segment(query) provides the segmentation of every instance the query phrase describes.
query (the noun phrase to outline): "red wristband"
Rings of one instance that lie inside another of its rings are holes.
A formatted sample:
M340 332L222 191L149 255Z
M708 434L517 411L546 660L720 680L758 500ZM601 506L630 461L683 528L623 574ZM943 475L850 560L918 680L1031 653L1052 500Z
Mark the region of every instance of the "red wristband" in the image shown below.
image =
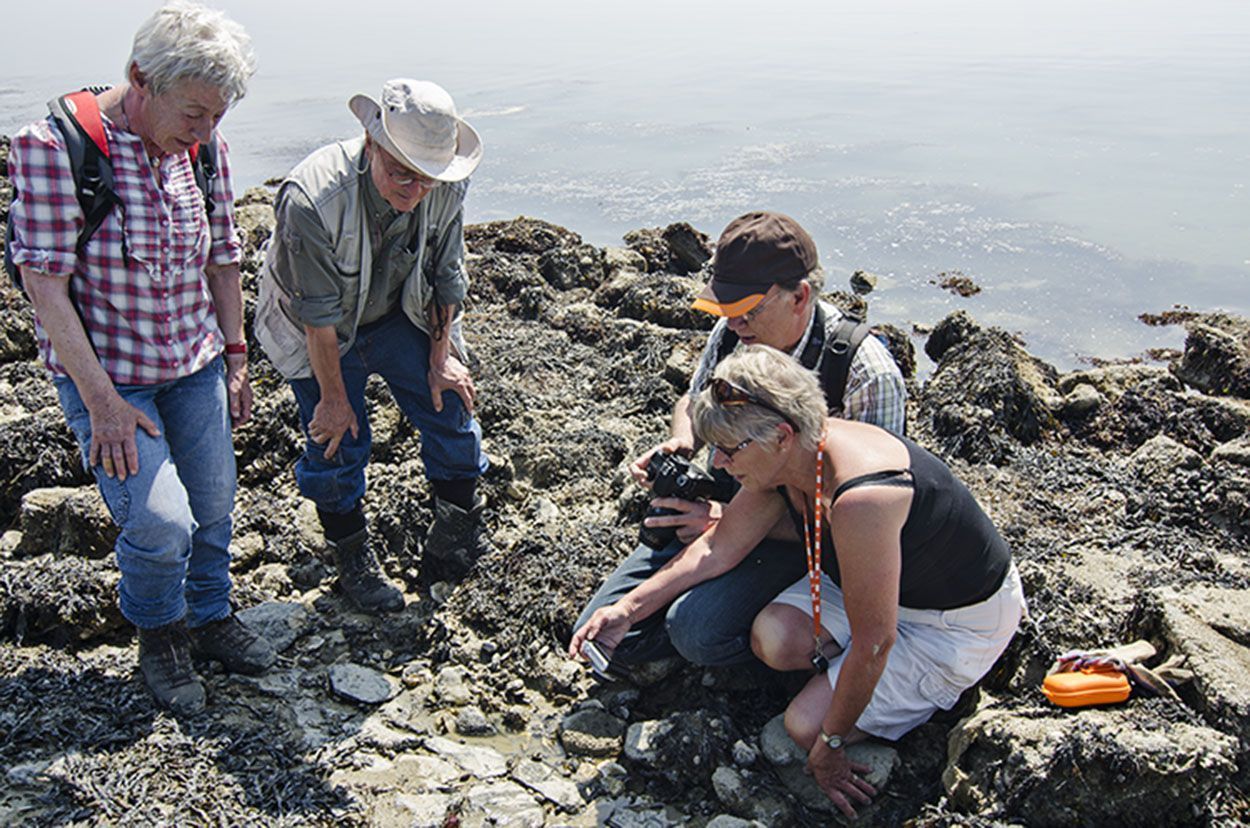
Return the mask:
M247 345L243 342L237 343L227 343L225 346L225 353L228 355L246 355L248 351Z

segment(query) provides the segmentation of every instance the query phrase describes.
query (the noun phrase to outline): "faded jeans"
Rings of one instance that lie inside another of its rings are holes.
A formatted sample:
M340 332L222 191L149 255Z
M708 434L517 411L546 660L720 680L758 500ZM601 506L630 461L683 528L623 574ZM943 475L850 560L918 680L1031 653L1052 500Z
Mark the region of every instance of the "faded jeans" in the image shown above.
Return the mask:
M156 628L183 618L192 628L226 617L230 612L229 548L236 477L223 360L219 357L197 373L173 381L152 385L116 385L116 390L126 402L144 412L161 432L157 438L138 427L135 433L140 470L123 481L105 475L100 465L90 469L113 519L121 531L114 546L121 575L119 604L123 615L138 628ZM85 468L91 442L91 417L74 384L67 376L53 379L66 419L79 444Z
M430 340L400 310L359 329L354 344L340 359L343 383L359 427L356 438L347 430L333 458L324 457L325 446L313 441L307 431L320 397L320 386L315 378L294 379L289 381L297 401L305 443L303 456L296 463L295 474L299 491L325 512L344 514L352 511L365 494L366 482L365 469L371 455L372 437L366 405L366 385L370 374L378 374L386 382L398 407L421 434L420 454L429 480L455 480L479 477L487 468L480 428L456 393L446 390L442 395L443 411L435 412L428 383Z
M614 662L625 666L652 661L676 654L699 666L723 666L746 663L755 659L750 647L750 630L755 617L772 599L807 572L801 542L766 539L729 572L699 584L631 628L612 656ZM613 604L648 578L679 553L684 545L676 540L658 551L642 544L611 573L583 611L573 630L581 628L597 608Z

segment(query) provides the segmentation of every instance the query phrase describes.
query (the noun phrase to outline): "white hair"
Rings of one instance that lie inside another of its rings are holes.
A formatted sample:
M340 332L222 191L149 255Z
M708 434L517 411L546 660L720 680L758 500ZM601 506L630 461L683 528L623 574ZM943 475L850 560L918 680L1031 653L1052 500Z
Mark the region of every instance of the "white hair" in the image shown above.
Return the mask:
M712 378L725 380L762 401L765 405L724 406L717 401L711 383L694 397L691 414L694 433L705 443L730 445L749 438L766 447L772 444L771 436L783 421L782 413L797 426L799 444L809 450L816 450L826 415L825 396L816 375L803 367L793 358L765 345L752 345L734 353L717 366Z
M248 81L256 70L256 60L249 37L241 25L217 11L195 3L177 0L160 9L144 22L136 34L126 68L127 76L133 64L142 72L155 95L163 94L181 80L198 80L219 88L232 105L245 95Z

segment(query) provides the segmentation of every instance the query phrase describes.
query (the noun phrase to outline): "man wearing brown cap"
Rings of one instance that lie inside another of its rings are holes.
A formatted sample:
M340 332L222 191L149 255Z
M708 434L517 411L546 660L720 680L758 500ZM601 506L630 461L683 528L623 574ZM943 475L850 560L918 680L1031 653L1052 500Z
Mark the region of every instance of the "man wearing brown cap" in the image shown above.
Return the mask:
M363 136L319 149L298 165L281 185L275 203L277 223L261 278L256 317L257 338L294 391L307 443L294 471L301 492L315 503L328 545L334 550L341 591L366 613L402 609L403 593L386 579L370 546L362 502L372 441L364 398L368 378L376 373L387 383L398 406L421 433L421 457L434 494L435 519L424 541L423 565L438 564L440 575L461 576L486 549L476 482L487 467L478 423L473 419L474 385L467 369L459 312L469 284L464 267L463 204L470 175L481 161L482 145L476 131L458 116L449 93L429 81L398 79L385 83L379 102L365 95L354 95L348 106L366 130Z
M640 484L647 485L647 467L656 451L692 456L701 445L694 435L689 410L691 400L708 383L717 364L740 346L764 344L790 354L820 378L831 415L875 424L901 435L905 420L905 384L897 366L882 343L832 305L818 299L824 281L813 239L793 218L776 212L752 212L734 219L721 234L711 265L712 279L692 306L721 317L712 331L688 390L674 407L668 440L636 458L629 471ZM696 665L720 666L753 660L749 640L750 623L761 608L806 572L802 545L788 521L781 521L761 543L722 559L681 562L684 546L704 534L722 515L722 504L660 497L651 504L676 513L645 518L647 526L676 528L677 540L658 550L642 545L609 576L576 622L571 656L578 657L584 629L594 616L598 643L619 667L679 654ZM665 611L641 619L630 617L631 593L677 563L692 567L700 584L671 600ZM759 509L758 494L742 491L723 511Z

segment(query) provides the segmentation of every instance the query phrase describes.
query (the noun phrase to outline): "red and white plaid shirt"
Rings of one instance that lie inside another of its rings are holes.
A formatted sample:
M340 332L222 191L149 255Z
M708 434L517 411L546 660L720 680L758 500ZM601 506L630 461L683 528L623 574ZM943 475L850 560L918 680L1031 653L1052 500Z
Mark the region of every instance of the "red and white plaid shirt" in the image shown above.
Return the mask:
M110 150L115 190L126 209L113 208L79 257L75 246L84 221L61 133L46 119L25 128L12 139L8 169L15 192L9 216L14 232L12 254L14 263L55 276L67 277L100 363L115 384L157 384L190 375L216 358L224 344L205 274L205 266L238 263L241 250L233 224L233 199L226 142L219 135L214 213L208 217L187 154L167 155L158 165L150 164L141 137L120 129L105 117L104 129ZM37 319L36 331L43 360L55 375L67 375ZM129 260L123 256L123 236Z

